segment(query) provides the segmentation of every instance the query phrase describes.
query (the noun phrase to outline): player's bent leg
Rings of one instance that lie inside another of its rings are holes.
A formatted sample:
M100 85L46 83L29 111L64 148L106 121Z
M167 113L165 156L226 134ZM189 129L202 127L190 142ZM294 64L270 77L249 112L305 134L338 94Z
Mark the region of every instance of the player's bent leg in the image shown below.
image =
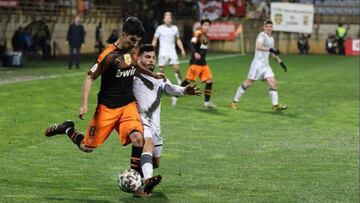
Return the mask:
M46 137L50 137L61 134L66 134L66 130L69 128L74 128L74 122L70 120L68 120L60 124L53 124L48 127L45 131L45 135Z
M45 134L48 138L49 137L59 134L66 134L75 145L77 145L80 150L84 152L91 152L96 148L88 147L83 143L84 137L83 133L76 131L75 128L74 122L70 120L68 120L61 124L54 124L47 128L45 132Z

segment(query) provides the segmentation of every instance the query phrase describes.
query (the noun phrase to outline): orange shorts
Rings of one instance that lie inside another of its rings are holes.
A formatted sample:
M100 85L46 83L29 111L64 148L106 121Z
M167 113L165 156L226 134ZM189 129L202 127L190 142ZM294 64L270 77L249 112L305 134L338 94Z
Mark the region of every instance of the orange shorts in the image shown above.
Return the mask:
M195 81L197 78L198 77L200 78L201 82L206 82L204 81L211 80L212 78L212 74L210 69L208 65L195 65L191 64L189 68L186 75L186 80Z
M95 148L101 145L109 136L114 129L117 131L120 140L122 145L126 145L130 143L129 134L134 131L137 131L143 134L143 128L141 120L138 112L137 107L135 102L131 102L125 106L118 108L111 109L106 107L105 105L99 104L96 109L96 111L88 126L83 143L87 147L91 148Z

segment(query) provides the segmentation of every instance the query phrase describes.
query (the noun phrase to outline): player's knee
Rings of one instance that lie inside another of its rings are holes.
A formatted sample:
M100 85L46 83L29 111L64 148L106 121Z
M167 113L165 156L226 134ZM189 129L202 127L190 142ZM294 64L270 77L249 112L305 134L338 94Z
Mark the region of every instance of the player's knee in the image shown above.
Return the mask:
M83 144L81 144L79 148L80 150L86 153L90 153L94 151L95 149L96 148L91 148L87 147Z
M144 151L148 152L152 152L154 150L154 146L153 139L151 138L145 138L145 142L144 147L143 146Z
M269 82L269 86L274 89L276 89L276 84L277 84L276 80L272 79L271 79L267 82Z
M143 137L141 133L137 131L132 131L134 132L130 133L129 137L131 142L133 146L138 147L143 147L144 143Z
M253 80L248 79L244 81L243 84L246 88L250 87L253 83Z

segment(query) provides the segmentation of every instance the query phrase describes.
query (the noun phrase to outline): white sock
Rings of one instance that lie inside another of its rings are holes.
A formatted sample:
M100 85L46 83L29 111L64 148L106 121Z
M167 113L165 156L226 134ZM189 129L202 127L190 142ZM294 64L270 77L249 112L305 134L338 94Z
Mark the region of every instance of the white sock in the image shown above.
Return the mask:
M238 88L234 97L233 101L238 102L239 102L240 97L245 93L246 89L244 85L242 83Z
M141 166L144 177L144 180L146 180L152 177L153 175L153 164L152 162L153 158L152 153L147 152L143 152L141 156Z
M178 73L174 73L178 86L179 85L183 82L182 81L180 74L177 72Z
M278 105L278 91L277 93L276 89L270 89L269 91L269 95L273 106Z

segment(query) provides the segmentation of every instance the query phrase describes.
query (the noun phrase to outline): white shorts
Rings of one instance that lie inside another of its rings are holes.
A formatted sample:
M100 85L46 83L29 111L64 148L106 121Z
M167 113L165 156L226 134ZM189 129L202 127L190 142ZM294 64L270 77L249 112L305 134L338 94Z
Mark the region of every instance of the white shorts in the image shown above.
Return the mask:
M169 55L159 55L158 60L158 65L161 66L174 65L178 65L179 63L178 56L176 54L173 54Z
M161 136L161 132L158 130L152 129L154 128L148 125L144 124L143 129L144 127L144 138L152 138L153 140L154 146L153 157L160 157L162 153L163 144L163 140Z
M254 61L252 62L247 78L253 80L263 80L268 78L273 77L275 76L272 69L269 65L264 64L261 62Z

